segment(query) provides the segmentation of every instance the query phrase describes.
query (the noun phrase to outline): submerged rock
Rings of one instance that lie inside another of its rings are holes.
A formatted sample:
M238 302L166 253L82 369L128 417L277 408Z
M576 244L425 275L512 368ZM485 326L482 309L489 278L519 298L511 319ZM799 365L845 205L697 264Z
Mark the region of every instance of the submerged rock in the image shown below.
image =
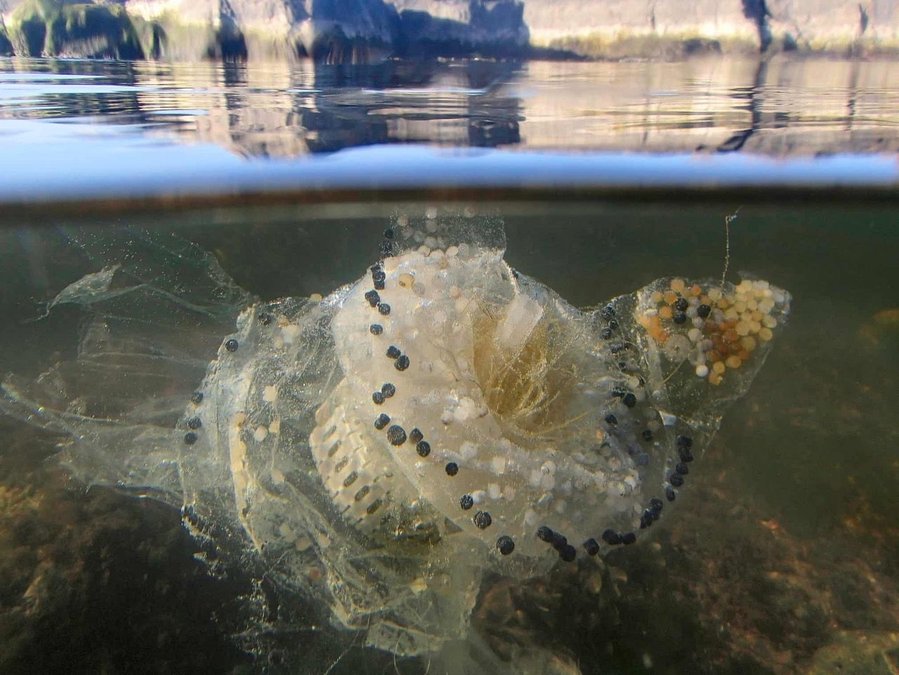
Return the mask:
M295 609L311 599L340 626L362 632L366 644L404 656L439 653L445 660L491 659L468 625L485 576L523 581L632 543L673 509L729 403L746 392L789 313L790 294L762 281L728 282L667 278L583 312L502 261L506 241L500 221L451 215L420 219L400 217L385 233L382 258L359 279L322 298L289 298L262 303L238 288L208 255L176 239L129 233L124 251L93 234L77 238L103 268L64 289L50 305L80 304L88 316L76 360L60 362L33 383L11 376L4 381L0 410L68 436L60 458L85 484L117 486L181 508L186 527L205 545L211 571L232 563L259 577L257 591L242 598L255 621L241 634L247 649L260 651L267 633L310 628L310 614ZM529 651L528 662L556 662ZM271 594L281 597L273 614Z

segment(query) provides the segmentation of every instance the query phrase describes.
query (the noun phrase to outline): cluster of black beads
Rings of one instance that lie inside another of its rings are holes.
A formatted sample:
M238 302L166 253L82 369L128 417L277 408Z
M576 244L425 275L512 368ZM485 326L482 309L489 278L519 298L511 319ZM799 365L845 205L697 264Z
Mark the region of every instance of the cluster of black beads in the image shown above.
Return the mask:
M693 462L694 457L691 451L693 443L692 439L690 437L679 435L676 439L676 445L680 460L685 463Z
M390 443L397 446L404 444L407 439L415 444L416 453L423 458L430 455L431 447L418 428L413 428L407 435L401 426L394 424L387 429L387 438ZM386 275L380 262L370 267L374 289L366 292L364 296L371 307L376 308L382 316L390 314L390 306L382 300L378 291L385 288ZM395 368L402 372L410 366L410 359L396 345L389 345L385 353L387 357L393 359ZM391 383L385 383L380 390L373 392L372 399L375 404L382 404L396 393L396 387ZM509 555L514 549L514 541L509 537L504 535L497 540L497 547L503 555ZM473 521L477 527L484 529L490 526L492 519L489 513L480 511L474 515ZM392 249L393 230L388 229L385 233L385 245L382 245L382 253L390 256ZM377 430L384 430L390 423L390 416L381 413L375 420L374 425ZM464 511L473 508L474 502L472 495L467 494L460 497L460 506ZM445 466L445 473L451 477L458 474L459 468L455 462L448 462ZM369 328L371 334L377 336L382 335L384 331L382 324L372 323Z
M197 442L199 436L194 432L202 427L202 422L199 417L195 416L187 419L186 424L189 430L184 436L183 440L186 445L192 445ZM197 406L201 404L204 399L204 394L200 391L195 391L190 398L191 403Z
M377 263L370 268L373 283L375 290L383 290L385 286L386 275L380 263Z
M607 529L602 533L601 537L605 543L611 546L622 545L628 545L633 544L636 540L636 536L634 532L621 533L611 529Z
M620 387L614 387L611 391L611 395L616 398L620 398L625 405L629 408L635 407L637 399L634 393Z
M666 498L670 501L674 501L675 495L675 491L669 487L681 487L684 483L684 476L689 473L689 469L688 464L694 460L691 448L693 444L692 438L679 434L676 438L676 447L680 461L676 464L675 469L668 477L668 481L670 485L666 489Z
M558 552L561 559L566 562L572 562L576 556L576 549L568 542L567 538L559 533L555 532L549 527L544 525L538 528L537 533L537 538L549 544Z
M663 502L659 499L654 497L650 501L649 507L645 509L641 515L640 529L644 529L650 526L660 518L663 506Z
M600 311L600 317L607 323L600 331L600 337L604 340L608 340L612 338L613 332L619 328L618 322L615 318L615 308L611 305L605 305Z
M408 356L402 353L400 349L394 345L390 345L386 352L387 357L393 359L395 368L399 371L404 371L410 366L410 360Z

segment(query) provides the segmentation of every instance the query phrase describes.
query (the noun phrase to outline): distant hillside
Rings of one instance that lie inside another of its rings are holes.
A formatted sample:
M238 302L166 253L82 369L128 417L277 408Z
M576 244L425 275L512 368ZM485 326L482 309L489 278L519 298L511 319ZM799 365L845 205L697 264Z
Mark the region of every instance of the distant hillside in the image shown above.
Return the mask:
M308 58L337 62L361 62L398 55L585 58L677 58L703 52L739 53L784 50L841 54L899 53L899 0L593 0L111 0L104 2L71 2L67 0L0 0L0 54L184 60L221 59L285 59Z

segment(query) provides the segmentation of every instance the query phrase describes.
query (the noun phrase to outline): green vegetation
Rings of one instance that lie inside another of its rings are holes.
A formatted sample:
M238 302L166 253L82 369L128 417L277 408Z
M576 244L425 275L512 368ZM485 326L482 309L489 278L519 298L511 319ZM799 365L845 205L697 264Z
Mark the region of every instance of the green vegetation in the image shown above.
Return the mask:
M9 37L13 48L17 54L31 56L66 56L70 55L103 58L137 59L145 56L133 25L124 9L115 5L65 4L60 0L27 0L13 12L9 25Z

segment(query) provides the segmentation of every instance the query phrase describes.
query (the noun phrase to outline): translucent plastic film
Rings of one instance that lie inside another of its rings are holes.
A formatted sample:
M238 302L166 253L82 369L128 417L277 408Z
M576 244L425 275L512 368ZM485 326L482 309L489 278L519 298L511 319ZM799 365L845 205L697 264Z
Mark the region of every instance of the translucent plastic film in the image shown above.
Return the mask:
M501 221L483 217L431 214L426 218L398 217L386 232L381 258L355 280L322 299L290 298L261 303L236 287L212 259L189 245L140 234L112 255L104 248L95 273L65 288L51 304L72 303L84 306L85 326L77 359L56 364L35 384L7 377L0 405L8 412L69 435L63 458L83 481L141 490L181 505L190 529L236 560L259 560L280 588L325 605L337 625L364 630L368 644L403 655L431 653L467 634L470 613L485 572L523 579L632 543L656 521L669 516L729 403L746 392L788 316L790 295L763 280L723 281L666 278L582 312L540 282L510 268L503 260L504 236Z

